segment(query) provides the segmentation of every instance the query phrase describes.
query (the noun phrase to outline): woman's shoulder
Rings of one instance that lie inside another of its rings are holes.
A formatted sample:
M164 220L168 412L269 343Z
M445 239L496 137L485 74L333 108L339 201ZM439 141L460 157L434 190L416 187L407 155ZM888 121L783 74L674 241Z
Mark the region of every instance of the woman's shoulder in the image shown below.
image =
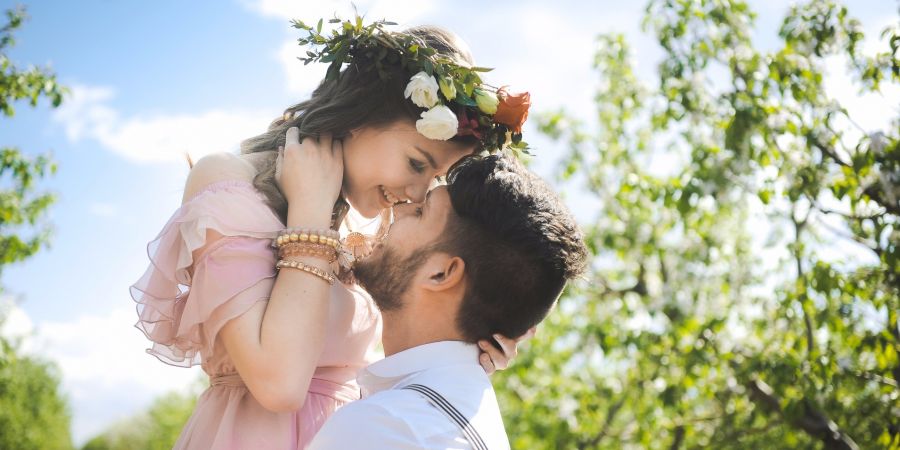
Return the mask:
M227 153L216 153L205 156L197 161L192 167L188 176L184 190L183 203L194 197L208 187L214 184L231 181L252 183L256 173L256 169L250 162L238 155Z

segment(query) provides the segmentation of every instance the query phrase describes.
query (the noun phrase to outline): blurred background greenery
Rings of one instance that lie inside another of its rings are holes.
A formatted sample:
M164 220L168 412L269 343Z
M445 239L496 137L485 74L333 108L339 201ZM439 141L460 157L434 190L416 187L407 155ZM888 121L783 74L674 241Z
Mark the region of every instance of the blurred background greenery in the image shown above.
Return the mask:
M900 271L897 246L900 239L900 108L888 129L876 129L849 114L823 87L823 69L828 58L842 58L860 95L900 83L900 33L897 28L864 31L844 5L830 0L807 1L790 8L780 29L778 49L757 49L751 43L755 14L740 0L651 0L643 24L664 51L656 85L638 81L627 41L620 35L599 35L593 61L600 81L594 117L574 117L565 111L534 113L542 133L567 145L557 183L582 187L598 206L596 217L583 224L594 259L589 274L570 288L510 369L493 376L513 448L749 448L900 449ZM22 354L14 340L0 337L0 448L72 448L68 430L69 415L53 362ZM38 182L55 170L48 156L26 157L17 149L4 147L0 169L0 266L25 259L46 242L47 232L32 227L54 199L39 190ZM170 448L203 387L200 381L192 392L164 395L144 413L117 424L85 445L84 449ZM8 120L16 102L48 97L58 105L64 91L47 69L20 70L3 55L22 19L11 10L0 33L0 104ZM885 33L887 46L874 56L859 51L864 33ZM648 169L663 158L666 170Z

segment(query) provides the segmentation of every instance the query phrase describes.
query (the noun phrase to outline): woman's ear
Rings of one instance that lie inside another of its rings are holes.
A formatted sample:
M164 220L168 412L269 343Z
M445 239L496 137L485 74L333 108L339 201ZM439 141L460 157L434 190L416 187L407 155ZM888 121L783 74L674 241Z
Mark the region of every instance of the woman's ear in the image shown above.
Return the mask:
M423 288L434 292L443 291L457 287L462 283L465 273L465 262L459 256L452 256L442 253L435 253L425 264L427 278L422 284Z

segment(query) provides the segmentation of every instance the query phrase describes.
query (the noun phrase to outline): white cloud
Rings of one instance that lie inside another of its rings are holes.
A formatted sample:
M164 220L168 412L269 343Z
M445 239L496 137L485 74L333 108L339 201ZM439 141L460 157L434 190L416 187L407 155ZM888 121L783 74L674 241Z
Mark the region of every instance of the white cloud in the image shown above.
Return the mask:
M636 53L642 52L640 62L643 67L651 67L653 56L639 30L641 9L639 5L623 4L598 14L596 10L589 14L528 2L514 8L506 8L500 4L485 4L486 10L476 18L466 19L466 27L459 27L471 47L478 64L495 68L484 76L488 83L496 85L509 85L513 91L529 91L532 96L532 118L526 123L525 136L537 155L533 169L544 176L554 172L558 159L564 152L564 144L556 143L537 133L535 117L540 113L564 108L572 116L583 120L589 130L596 127L594 97L600 77L592 65L597 35L601 33L624 33ZM496 33L496 20L498 16L506 17L505 21L524 25L504 29L501 37ZM587 199L576 193L572 197L573 203L587 205ZM457 27L447 25L452 31ZM586 210L596 210L587 206Z
M34 326L29 316L21 308L17 306L13 297L7 295L0 297L0 319L2 319L2 323L0 323L0 336L19 343L19 350L25 353L30 353L33 348L33 342Z
M292 94L296 95L300 98L308 98L317 85L324 77L328 66L324 64L316 64L312 63L305 65L296 58L305 55L305 50L298 45L294 40L283 42L278 54L278 59L282 66L287 80L287 90Z
M485 64L496 69L484 77L493 84L511 84L512 90L527 90L531 92L533 104L537 111L552 109L565 105L573 112L583 117L592 104L593 72L590 66L591 55L584 50L593 48L595 31L591 29L572 27L566 18L549 8L534 6L514 9L511 13L513 23L541 23L539 27L517 27L511 30L512 35L504 39L509 42L517 42L516 49L494 48L490 55L475 55L480 64ZM524 55L539 55L541 67L554 68L553 70L540 70L536 67L534 58L523 58ZM547 39L547 34L553 34L554 40Z
M72 96L54 115L54 120L64 127L67 137L72 141L93 139L115 153L135 162L154 162L183 161L186 153L194 160L211 153L237 150L240 141L265 130L272 118L272 112L211 110L197 114L158 114L141 117L125 117L108 104L116 96L111 88L77 85L72 87Z
M126 116L109 105L117 94L110 87L71 85L72 96L54 114L54 120L63 126L68 139L73 142L88 139L95 140L107 149L134 162L159 162L182 161L187 153L194 161L207 154L225 151L236 151L241 141L266 129L273 117L271 111L229 110L214 109L194 114L161 114ZM352 10L350 2L335 1L303 2L288 0L245 1L245 6L262 15L286 19L297 18L312 20L332 17L336 12L344 18L350 17ZM300 35L294 34L280 46L277 57L286 75L288 93L308 96L324 76L326 65L320 64L305 66L296 58L304 54L294 39ZM378 18L389 18L402 26L434 10L434 1L403 0L391 2L381 1L358 1L359 12L371 20Z
M150 342L133 326L137 318L134 308L129 305L103 314L87 315L65 322L43 321L36 325L37 352L58 364L61 371L64 390L68 396L73 410L73 432L76 443L81 442L102 431L111 423L142 410L157 396L175 390L184 391L202 374L199 368L185 369L166 365L144 351ZM105 409L96 407L105 404Z
M311 25L320 18L327 19L322 28L328 29L327 20L336 14L342 19L349 19L353 13L349 2L341 1L328 1L305 3L288 0L260 0L245 3L248 8L262 15L280 18L285 20L300 19ZM302 97L308 97L325 75L327 64L313 64L305 65L296 58L305 56L306 48L298 45L296 39L302 35L298 29L289 33L290 37L281 45L277 57L285 74L288 93ZM356 2L360 14L365 15L367 22L382 19L398 22L399 28L412 25L412 21L420 18L434 10L435 4L429 1L404 0L391 2L381 1L368 1Z
M108 126L118 120L118 114L106 104L114 98L115 94L113 89L106 87L99 87L76 85L70 87L72 94L65 103L54 115L55 120L64 124L67 137L72 141L77 141L94 135L108 132Z
M313 26L319 18L324 18L326 22L336 14L340 19L347 19L352 17L353 11L350 1L332 0L307 1L303 2L294 0L256 0L244 2L245 6L261 15L286 19L300 19ZM399 0L389 1L367 0L352 1L357 7L358 12L365 17L367 21L385 19L398 23L402 25L418 18L434 10L437 4L432 0Z
M5 296L0 299L0 311L5 318L0 330L0 335L20 341L19 351L24 354L34 355L56 363L62 375L62 390L68 398L73 414L72 428L74 441L79 445L105 429L109 424L143 410L154 399L164 393L189 389L202 373L199 367L188 369L169 366L144 352L150 342L133 325L137 317L131 305L103 314L85 315L66 322L39 321L36 325L24 310L16 305L12 298Z
M368 21L385 18L398 23L398 29L427 22L437 18L436 23L464 35L479 64L496 68L484 78L493 84L510 85L513 90L526 90L532 93L534 112L547 111L565 105L569 111L580 117L593 116L593 89L597 76L591 65L595 37L598 32L623 31L633 42L641 37L639 26L642 11L641 7L612 8L601 15L581 15L533 3L525 3L513 8L497 4L484 4L477 15L461 18L448 14L449 6L432 1L362 1L355 2ZM289 0L247 0L245 6L261 15L287 20L297 18L313 25L318 18L330 18L336 13L342 19L353 14L349 1L300 2ZM308 96L324 76L326 64L304 65L296 58L305 55L305 49L296 44L298 33L290 32L289 37L279 48L277 59L282 63L289 93L303 97ZM504 28L502 36L498 36L495 29L497 16L504 16L506 22L521 24L541 24ZM634 49L645 52L647 46L639 43ZM553 66L552 71L534 70Z
M330 18L333 14L338 13L344 17L348 17L352 9L349 2L330 0L308 1L304 2L293 0L257 0L253 1L244 1L246 7L264 16L288 19L299 19L312 24L312 20L320 18Z
M182 387L196 377L195 372L166 365L144 351L149 346L149 342L140 331L133 326L137 319L136 311L130 305L103 314L82 316L74 320L65 322L43 321L36 326L43 353L58 363L63 371L66 383L75 398L90 397L95 387L114 384L131 384L140 389L159 393Z

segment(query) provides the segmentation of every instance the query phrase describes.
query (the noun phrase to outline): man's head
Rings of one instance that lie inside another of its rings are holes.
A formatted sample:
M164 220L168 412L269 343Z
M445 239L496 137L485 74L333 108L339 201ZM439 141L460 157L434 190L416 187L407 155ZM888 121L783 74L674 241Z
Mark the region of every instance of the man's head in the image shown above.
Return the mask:
M466 159L452 170L448 177L448 185L431 190L424 204L408 204L395 207L395 220L387 237L371 256L357 265L356 276L385 314L413 314L421 320L440 321L432 326L452 329L457 337L470 342L490 338L494 332L511 337L520 336L545 317L568 280L584 270L586 253L581 234L571 214L544 182L510 156L495 155L487 157Z

